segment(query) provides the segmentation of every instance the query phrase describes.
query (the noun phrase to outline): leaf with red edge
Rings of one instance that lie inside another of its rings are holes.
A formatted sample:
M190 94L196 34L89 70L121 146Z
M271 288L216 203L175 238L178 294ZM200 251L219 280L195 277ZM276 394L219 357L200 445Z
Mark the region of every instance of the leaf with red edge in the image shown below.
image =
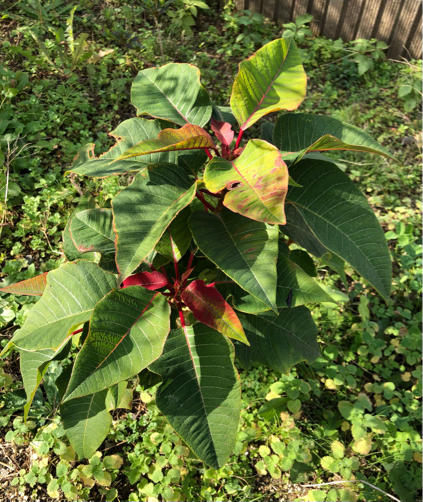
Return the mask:
M47 277L48 271L38 276L10 285L0 289L1 292L20 295L31 296L41 296L46 288L47 282Z
M199 279L192 282L183 292L181 296L183 301L193 313L194 317L199 321L220 332L226 336L240 341L249 346L249 343L246 337L242 326L235 312L222 296L215 288L207 286L204 281Z
M149 290L156 290L161 288L167 285L167 281L164 275L156 270L152 272L142 272L131 276L127 278L123 281L122 288L125 288L129 286L140 286Z
M233 114L244 131L265 115L281 110L296 110L306 96L306 84L307 78L301 62L301 56L292 38L288 39L277 39L265 45L252 56L246 60L241 62L239 66L239 72L234 82L230 103Z
M179 129L165 129L160 132L157 139L148 139L137 144L120 155L116 160L120 160L138 156L161 152L183 150L203 149L216 148L210 135L201 127L190 124L187 124Z
M272 224L284 225L286 222L284 204L288 186L289 177L287 167L278 149L266 141L255 139L249 141L240 156L232 161L226 160L215 156L207 165L204 175L204 181L208 190L216 193L226 188L228 191L225 196L223 203L228 209L254 220Z
M229 146L234 138L234 133L231 123L218 121L212 118L211 121L211 127L214 132L219 140L223 145Z

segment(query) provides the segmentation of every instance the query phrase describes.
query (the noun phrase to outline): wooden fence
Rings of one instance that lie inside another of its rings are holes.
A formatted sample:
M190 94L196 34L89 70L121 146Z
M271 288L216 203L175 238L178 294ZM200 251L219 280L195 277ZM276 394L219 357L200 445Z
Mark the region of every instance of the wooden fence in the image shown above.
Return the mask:
M314 34L333 39L342 38L345 42L361 38L367 39L374 38L386 42L390 46L387 52L388 58L397 58L402 57L418 59L422 57L422 0L235 0L235 4L238 9L249 9L255 12L261 13L266 17L281 24L295 20L298 15L309 13L315 17L310 26ZM225 4L225 0L220 0L221 4Z

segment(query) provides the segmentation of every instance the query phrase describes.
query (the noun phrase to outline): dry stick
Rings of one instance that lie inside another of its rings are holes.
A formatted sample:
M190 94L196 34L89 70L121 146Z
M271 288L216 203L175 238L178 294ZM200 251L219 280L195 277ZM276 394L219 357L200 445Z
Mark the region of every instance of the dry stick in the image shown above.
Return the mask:
M347 481L344 480L340 481L336 481L325 483L318 484L302 485L299 486L303 487L318 487L326 485L330 485L346 483L363 483L368 485L374 489L380 492L389 497L397 502L401 502L400 500L389 494L385 492L379 488L366 481L362 480L355 480Z
M154 16L156 27L158 34L159 43L161 52L161 56L162 66L164 63L164 57L162 43L160 27L156 16Z

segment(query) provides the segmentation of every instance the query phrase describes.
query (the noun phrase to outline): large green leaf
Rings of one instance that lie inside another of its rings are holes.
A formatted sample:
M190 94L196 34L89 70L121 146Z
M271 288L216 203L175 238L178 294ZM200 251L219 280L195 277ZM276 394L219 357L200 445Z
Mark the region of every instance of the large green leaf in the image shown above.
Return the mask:
M137 115L147 114L154 117L167 120L183 126L188 122L202 127L210 120L212 109L211 101L207 93L200 83L200 70L194 66L187 64L170 63L159 68L152 68L140 71L134 81L131 91L131 102L137 109Z
M241 394L240 381L234 366L234 351L232 343L221 334L205 325L198 323L193 326L171 331L166 341L162 356L150 366L151 370L161 375L163 382L156 393L156 404L172 426L197 456L211 467L217 469L223 466L231 454L236 438L240 414Z
M102 255L99 267L116 274L115 253L115 236L113 228L113 215L111 209L99 208L77 212L71 221L70 234L73 242L77 250L83 254L87 252L97 252Z
M178 156L178 165L184 168L186 173L193 176L196 176L201 167L205 164L208 159L207 155L204 150L189 150L179 151Z
M303 188L290 187L286 201L293 206L310 230L300 233L304 237L314 235L321 244L354 267L386 300L390 294L392 270L390 257L383 231L366 198L348 177L333 164L327 162L306 159L291 167L290 172L293 177ZM287 213L288 221L291 214Z
M277 265L277 288L276 301L278 309L285 308L291 308L310 303L329 302L333 302L332 298L318 285L318 283L290 258L291 252L284 242L279 241L279 251ZM227 283L224 278L218 276L217 281L225 281L217 286L224 297L228 299L235 309L248 313L254 314L270 310L267 305L250 295L236 284Z
M33 400L36 392L48 368L53 356L50 350L31 352L22 351L20 354L20 368L27 398L27 402L24 408L24 419L26 420Z
M78 259L82 258L83 254L75 245L70 234L70 227L73 219L78 212L90 209L93 209L97 207L95 200L89 192L86 192L81 198L78 205L67 222L65 229L63 232L63 237L62 250L66 257L70 261L74 261ZM91 261L94 261L95 257L95 253L85 253L84 259Z
M188 225L188 220L191 214L190 207L186 207L179 213L169 226L167 230L155 247L156 251L166 258L170 261L176 260L179 261L187 251L192 240L192 235Z
M281 309L278 316L271 312L261 314L257 316L245 314L239 316L251 347L239 343L236 344L236 354L244 367L248 368L255 362L264 364L276 371L288 373L291 367L301 361L305 360L311 363L320 356L319 347L317 341L317 329L310 312L306 307L301 306L294 309Z
M134 376L145 368L161 354L165 340L170 328L170 308L164 296L138 286L131 286L124 289L112 291L99 302L95 308L90 321L90 332L81 350L76 359L71 379L63 399L65 401L97 392Z
M279 118L275 126L273 136L273 144L277 146L281 151L288 152L298 152L297 163L308 151L341 150L349 150L362 151L377 154L394 159L387 149L383 147L366 133L359 128L328 116L323 116L301 113L286 113Z
M276 310L276 264L278 249L278 227L255 221L223 208L221 212L213 214L200 211L196 211L191 215L189 223L196 244L204 254L232 279L248 292L272 309Z
M119 273L119 282L121 282L132 273L154 248L167 228L180 211L190 204L195 195L196 185L191 182L187 174L173 165L156 165L152 170L139 173L135 178L132 184L120 192L112 201L114 216L114 224L117 237L117 249L116 260Z
M64 264L59 268L50 272L47 277L47 286L43 295L30 311L22 328L15 333L12 342L20 349L31 351L50 349L52 354L58 351L61 346L65 343L75 326L89 320L96 304L116 286L116 279L112 274L104 271L95 264L84 260Z
M109 412L108 405L111 401L110 396L110 391L106 389L97 393L69 401L61 405L60 410L64 428L67 436L76 453L80 459L87 458L91 458L105 439L112 423L112 417Z
M142 141L157 138L161 130L161 127L158 121L142 119L143 118L131 118L121 123L110 135L117 139L117 143L109 151L98 157L93 156L93 149L94 145L88 145L80 150L72 166L66 174L71 172L86 176L95 177L105 177L113 175L123 174L133 171L139 171L149 166L164 162L174 163L177 159L177 152L170 152L154 153L140 157L120 160L116 161L117 158L130 148Z
M190 124L187 124L179 129L168 128L161 131L157 139L152 139L143 141L130 148L119 156L116 161L118 161L154 153L182 150L211 149L216 147L210 135L201 127Z
M47 281L47 276L48 272L39 275L23 281L16 283L0 288L0 292L19 295L30 296L38 296L42 295L46 287Z
M230 102L232 110L242 130L247 129L263 116L269 113L281 110L294 110L299 106L305 97L306 89L306 75L302 66L299 52L292 39L277 39L267 44L256 52L253 56L240 63L239 72L234 83Z
M262 140L255 139L249 141L242 153L237 159L230 161L217 157L213 158L207 165L204 176L205 185L211 192L216 193L226 188L228 190L223 201L224 205L233 211L255 220L273 224L285 224L284 202L288 187L288 171L279 151L276 147Z

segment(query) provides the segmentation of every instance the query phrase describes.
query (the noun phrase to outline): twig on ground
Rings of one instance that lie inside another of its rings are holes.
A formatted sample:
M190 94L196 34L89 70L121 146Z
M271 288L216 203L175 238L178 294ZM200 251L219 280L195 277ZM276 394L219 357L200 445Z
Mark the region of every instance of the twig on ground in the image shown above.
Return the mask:
M401 502L400 500L393 496L389 494L372 484L366 481L362 480L352 480L350 481L344 480L340 481L336 481L324 483L317 484L303 485L299 485L302 487L318 487L328 485L340 484L345 483L363 483L384 494L397 502Z

